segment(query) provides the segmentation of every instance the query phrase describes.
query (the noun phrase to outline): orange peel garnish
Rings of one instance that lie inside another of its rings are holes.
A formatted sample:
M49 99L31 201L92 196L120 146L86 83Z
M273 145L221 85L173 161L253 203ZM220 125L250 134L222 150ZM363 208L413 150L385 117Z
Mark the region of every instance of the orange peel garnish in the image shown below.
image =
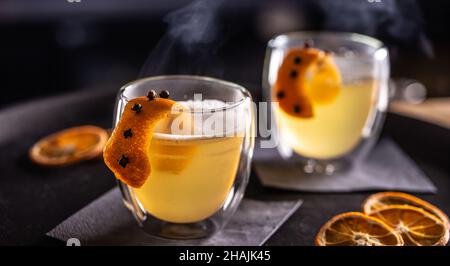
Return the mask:
M129 101L126 105L119 122L112 134L105 147L103 154L105 163L118 179L131 187L138 188L142 186L151 174L150 155L150 146L155 126L160 120L168 117L171 112L175 102L169 99L161 98L155 98L151 100L146 97L139 97Z
M358 212L350 212L341 214L335 216L322 226L315 239L315 244L318 246L403 246L404 243L399 233L398 233L381 220Z
M108 133L103 129L95 126L87 125L63 130L50 135L40 140L31 147L29 151L29 158L35 163L46 166L63 166L75 163L81 161L95 158L100 155L108 138Z
M331 58L330 54L315 48L295 48L289 51L285 57L278 71L277 78L272 90L273 98L278 102L281 109L290 115L305 118L310 118L314 116L313 104L326 104L332 102L337 96L340 90L341 79L339 70Z

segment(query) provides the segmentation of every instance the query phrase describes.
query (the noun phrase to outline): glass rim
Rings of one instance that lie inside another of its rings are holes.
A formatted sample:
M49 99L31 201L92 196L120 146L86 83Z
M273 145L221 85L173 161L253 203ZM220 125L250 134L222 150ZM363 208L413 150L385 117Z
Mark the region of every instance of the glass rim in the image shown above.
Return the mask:
M277 35L268 41L268 47L277 49L278 48L284 48L283 45L285 45L287 41L292 40L298 40L310 38L326 37L330 36L337 37L341 39L363 44L371 47L377 50L383 48L385 48L385 44L380 40L370 36L362 34L350 32L328 31L296 31L294 32L289 32ZM282 44L279 43L282 42Z
M196 75L160 75L154 76L146 77L134 80L127 83L121 87L118 94L120 98L126 100L127 102L133 99L125 95L125 91L130 89L130 87L135 86L147 81L172 80L189 80L218 83L223 86L227 86L231 89L239 91L242 94L243 98L224 107L207 108L203 108L203 106L201 110L196 109L192 109L184 112L189 113L199 113L218 112L222 112L233 109L237 108L243 104L249 99L252 99L250 92L246 88L239 84L212 77Z

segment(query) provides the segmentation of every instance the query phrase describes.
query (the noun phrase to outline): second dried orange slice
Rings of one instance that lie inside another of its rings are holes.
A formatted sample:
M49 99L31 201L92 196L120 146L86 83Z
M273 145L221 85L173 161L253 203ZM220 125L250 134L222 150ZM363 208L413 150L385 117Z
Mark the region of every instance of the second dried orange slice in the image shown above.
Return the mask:
M386 223L389 226L397 231L402 237L405 245L412 246L437 246L446 245L449 239L449 228L435 216L420 208L406 205L391 205L377 210L371 213L371 216L379 219Z
M408 205L420 208L432 214L438 218L444 223L450 226L449 219L445 213L435 206L421 199L409 194L400 192L382 192L371 195L364 202L362 206L364 213L369 214L384 207L392 205Z

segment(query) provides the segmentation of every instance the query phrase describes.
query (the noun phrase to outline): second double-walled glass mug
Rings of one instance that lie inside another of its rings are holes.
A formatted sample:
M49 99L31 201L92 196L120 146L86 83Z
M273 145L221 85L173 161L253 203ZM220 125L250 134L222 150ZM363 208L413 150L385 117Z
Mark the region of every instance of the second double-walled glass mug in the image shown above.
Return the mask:
M276 122L276 138L279 152L282 157L288 160L298 161L303 166L304 174L331 174L348 169L353 164L366 155L375 142L382 126L388 103L388 90L389 68L388 51L380 41L367 36L351 33L321 32L296 32L278 36L269 41L266 53L263 77L264 98L269 102L275 103L279 100L273 92L279 74L279 70L286 56L292 49L313 47L324 51L333 61L340 74L339 88L333 100L321 101L310 100L313 115L309 117L298 117L288 114L277 104L272 104L272 114ZM315 87L311 82L305 97L320 89L320 85ZM291 65L296 66L305 63L299 58ZM321 75L320 63L315 71ZM322 75L321 79L327 79L326 75ZM306 83L311 77L305 77Z
M121 88L117 98L114 125L117 125L125 106L129 100L141 96L145 96L150 89L159 92L166 89L170 92L170 98L180 103L183 108L180 112L161 121L156 125L150 147L150 163L152 167L152 173L141 188L133 188L119 181L119 185L126 206L132 213L140 226L148 233L155 236L176 239L192 239L210 236L223 227L233 214L241 200L248 181L254 144L254 121L251 96L245 88L236 84L212 78L196 76L183 76L161 76L142 79L130 83Z

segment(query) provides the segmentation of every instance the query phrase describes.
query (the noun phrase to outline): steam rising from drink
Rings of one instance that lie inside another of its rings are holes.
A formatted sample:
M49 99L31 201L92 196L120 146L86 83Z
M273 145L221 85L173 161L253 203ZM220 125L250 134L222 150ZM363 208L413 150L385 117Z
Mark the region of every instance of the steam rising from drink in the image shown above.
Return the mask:
M219 8L223 6L224 0L213 1L203 0L196 0L190 4L167 15L164 20L168 25L167 32L152 51L140 73L141 77L170 74L191 74L221 77L224 68L208 67L217 60L216 51L221 45L224 38L223 22L220 18ZM171 134L180 135L197 135L221 137L242 137L246 129L245 112L251 112L256 109L255 103L249 103L230 110L214 112L204 109L203 112L192 115L180 115L173 120L170 126ZM202 99L202 94L194 94L194 100L180 102L183 106L191 111L204 108L212 104L222 108L234 104L206 99ZM255 137L255 132L250 132L252 138ZM175 109L173 113L179 113L180 110ZM264 135L272 135L268 133Z
M309 30L309 26L302 23L305 16L311 20L319 20L322 30L356 32L382 39L391 49L392 54L392 48L401 47L414 47L431 57L433 53L433 48L424 31L422 15L416 0L348 0L344 1L328 0L303 0L305 1L257 2L253 2L255 11L263 14L274 13L271 17L264 16L248 35L261 31L267 30L273 34L280 34L286 31L292 31L293 24L295 30ZM227 36L224 25L223 11L228 9L234 11L244 4L239 1L209 0L196 0L188 5L170 13L164 18L167 28L166 33L154 48L147 59L140 73L140 77L168 74L195 74L222 77L223 67L214 67L221 64L216 52L223 44ZM286 10L278 12L274 6L274 2L280 5L287 6L300 10L298 17L290 17L285 14ZM292 25L285 28L276 28L273 32L268 29L275 27L276 21L275 17L289 17ZM266 36L263 38L269 38L274 36Z
M163 20L168 24L167 32L152 51L140 73L140 77L167 74L202 74L211 69L206 66L213 63L215 50L220 46L220 42L222 38L222 24L219 18L219 9L224 1L222 0L213 1L203 0L197 0L182 8L169 13Z
M430 57L433 56L433 48L431 43L427 37L424 30L422 14L416 0L349 0L344 1L328 0L323 0L319 1L315 1L323 13L323 26L324 30L355 32L364 34L382 39L386 43L392 48L397 46L410 47L414 47Z
M238 9L239 1L226 2L222 0L197 0L184 7L168 14L164 19L167 24L166 33L153 49L140 72L140 77L173 74L190 74L219 77L223 77L224 67L216 52L223 44L226 36L222 11L228 8ZM296 2L298 4L291 7L300 9L300 16L297 21L303 21L303 16L308 17L307 13L313 10L312 14L318 15L323 30L330 31L337 31L356 32L380 38L391 48L391 54L394 47L403 46L415 47L430 57L434 54L432 46L426 36L422 24L422 15L415 0L350 0L346 1L328 0L306 0ZM222 130L223 122L233 121L239 123L238 113L233 113L233 119L225 119L222 113L215 113L207 117L215 123L205 123L213 126L206 131L215 135L228 130ZM272 137L276 133L276 128L267 128L268 121L260 121L266 116L260 116L258 122L259 133L263 138ZM255 33L257 27L261 31L272 28L272 20L263 18L251 34ZM266 9L270 14L278 11L269 4L260 3L252 9L260 11ZM259 114L268 113L267 110L271 108L264 103L259 103ZM295 30L304 30L308 27L301 23L292 22L297 24ZM286 31L278 27L273 33L278 35ZM192 129L198 129L197 125L198 121L194 121ZM290 6L288 1L283 1L281 5ZM274 125L274 118L270 117L270 124ZM232 126L233 132L240 127ZM178 124L171 129L180 129ZM277 146L272 141L270 147ZM290 17L290 22L297 19ZM277 15L283 17L283 12ZM180 119L180 123L187 122ZM200 122L204 122L201 118Z

